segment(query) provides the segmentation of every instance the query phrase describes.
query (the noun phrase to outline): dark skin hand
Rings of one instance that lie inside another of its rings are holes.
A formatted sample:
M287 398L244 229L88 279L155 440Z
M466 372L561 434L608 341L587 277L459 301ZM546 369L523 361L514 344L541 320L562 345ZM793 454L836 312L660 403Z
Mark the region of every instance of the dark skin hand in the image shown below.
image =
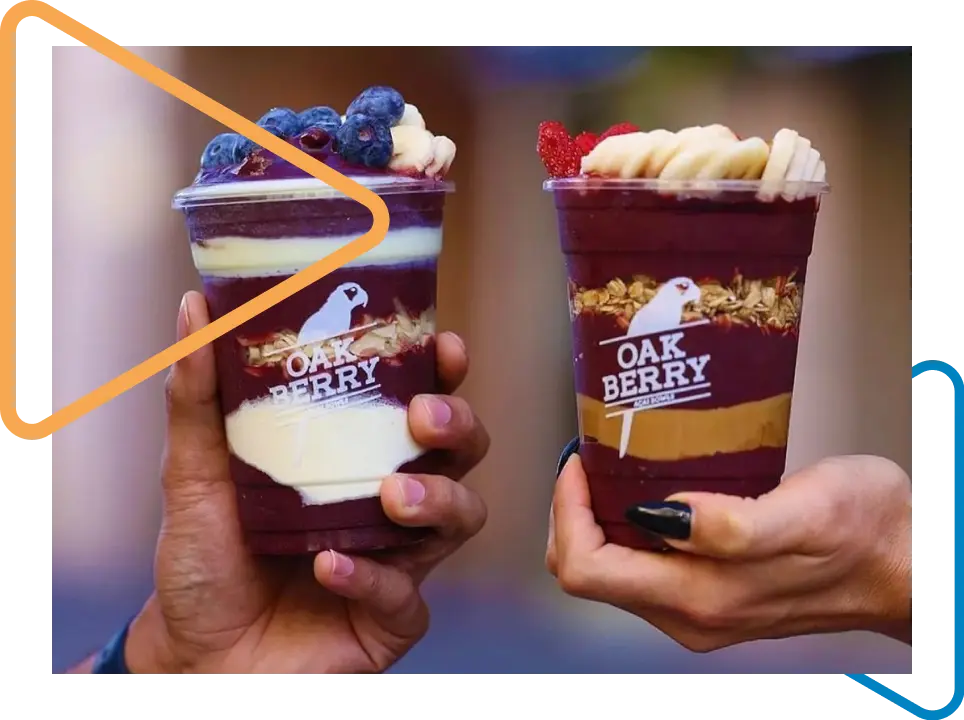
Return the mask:
M132 624L124 653L131 672L300 673L374 673L386 670L426 634L430 613L418 590L431 571L484 527L487 509L478 494L457 482L488 453L489 435L464 400L449 395L421 396L412 402L408 417L414 439L426 447L447 452L445 475L390 476L382 483L380 495L385 514L400 525L435 528L435 534L418 546L365 557L324 552L312 557L256 557L246 551L236 515L235 492L228 473L228 450L217 395L213 350L209 344L176 364L167 381L168 431L162 470L164 513L155 559L155 591ZM453 392L463 382L469 364L462 341L453 333L441 333L437 341L439 375L446 392ZM188 292L177 320L181 338L210 322L204 297ZM89 672L89 660L74 672Z

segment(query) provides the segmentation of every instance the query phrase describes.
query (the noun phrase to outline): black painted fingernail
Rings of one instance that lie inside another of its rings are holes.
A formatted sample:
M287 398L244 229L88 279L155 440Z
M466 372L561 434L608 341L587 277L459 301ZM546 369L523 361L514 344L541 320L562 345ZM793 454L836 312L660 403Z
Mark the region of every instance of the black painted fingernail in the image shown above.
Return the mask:
M578 437L576 437L567 444L560 457L557 464L557 477L560 475L566 463L571 455L578 453L580 446L580 442Z
M661 536L673 539L684 540L688 539L691 533L692 513L690 506L679 502L657 502L655 503L645 503L633 506L627 509L625 515L628 521L643 529Z

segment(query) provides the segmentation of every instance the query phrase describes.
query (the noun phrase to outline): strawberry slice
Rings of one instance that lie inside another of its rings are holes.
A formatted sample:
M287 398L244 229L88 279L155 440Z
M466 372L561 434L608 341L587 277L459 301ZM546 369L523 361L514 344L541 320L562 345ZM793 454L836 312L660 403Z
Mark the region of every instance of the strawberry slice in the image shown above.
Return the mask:
M595 147L599 141L599 137L597 134L589 132L582 132L575 138L574 142L583 156L588 155Z
M599 142L601 142L605 139L612 136L633 133L641 131L639 127L628 122L624 122L612 126L599 136Z
M550 177L555 178L574 177L579 174L582 155L578 147L562 123L555 121L547 121L540 124L538 131L537 151Z

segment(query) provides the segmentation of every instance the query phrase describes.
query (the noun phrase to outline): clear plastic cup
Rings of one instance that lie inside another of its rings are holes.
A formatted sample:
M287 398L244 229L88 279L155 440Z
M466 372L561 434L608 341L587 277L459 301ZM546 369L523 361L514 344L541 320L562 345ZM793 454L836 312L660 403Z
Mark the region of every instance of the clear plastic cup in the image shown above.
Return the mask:
M257 554L303 554L329 549L356 552L403 546L422 540L428 531L397 526L386 517L377 496L382 479L393 472L433 472L438 458L415 443L409 431L406 408L415 394L436 392L435 316L437 259L441 250L444 201L454 185L435 181L374 176L354 179L383 197L391 217L387 237L375 248L219 338L214 344L221 402L230 450L230 471L236 487L239 518L249 547ZM173 206L184 213L195 263L201 277L212 319L217 319L370 230L371 214L365 207L315 179L300 179L251 180L188 188L176 194Z
M682 491L707 491L754 497L775 489L784 473L804 286L820 199L830 189L825 183L792 183L775 190L756 181L713 181L679 182L574 178L548 181L543 187L555 197L560 241L568 270L573 357L579 421L580 455L588 476L594 512L609 541L633 548L664 549L665 544L630 525L625 517L628 507L643 502L657 502Z

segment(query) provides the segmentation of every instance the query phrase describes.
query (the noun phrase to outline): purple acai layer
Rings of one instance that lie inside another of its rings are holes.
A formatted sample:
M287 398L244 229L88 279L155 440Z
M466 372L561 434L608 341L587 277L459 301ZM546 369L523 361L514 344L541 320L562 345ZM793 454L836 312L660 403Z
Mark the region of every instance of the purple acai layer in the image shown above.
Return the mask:
M356 201L345 198L324 199L320 198L295 201L268 201L256 203L235 203L219 205L199 205L188 210L186 220L191 242L202 244L207 240L220 237L243 237L265 239L299 237L342 237L354 234L359 236L371 228L372 214ZM445 193L442 189L430 191L390 194L382 196L390 214L390 226L392 231L415 227L439 228L442 224Z

